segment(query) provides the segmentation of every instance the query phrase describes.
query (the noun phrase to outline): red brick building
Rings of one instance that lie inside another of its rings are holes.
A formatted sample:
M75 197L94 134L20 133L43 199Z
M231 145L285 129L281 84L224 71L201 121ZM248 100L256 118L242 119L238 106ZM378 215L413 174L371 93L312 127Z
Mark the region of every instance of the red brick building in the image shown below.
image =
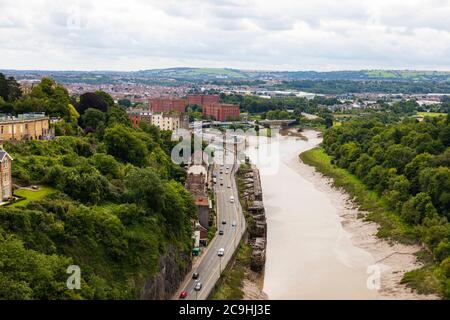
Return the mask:
M220 102L220 98L219 95L189 95L188 98L188 104L193 105L198 105L203 106L207 104L218 103Z
M139 127L140 123L143 121L147 122L147 123L151 124L152 120L152 113L147 109L134 108L130 108L126 111L132 123L133 127Z
M240 116L240 105L228 104L216 103L207 104L203 105L203 115L206 117L210 117L218 121L225 121L238 119Z
M154 112L155 113L169 113L173 111L176 111L182 114L186 112L186 108L189 102L185 99L177 99L161 98L157 98L155 99L150 99L149 103L150 105L150 110Z

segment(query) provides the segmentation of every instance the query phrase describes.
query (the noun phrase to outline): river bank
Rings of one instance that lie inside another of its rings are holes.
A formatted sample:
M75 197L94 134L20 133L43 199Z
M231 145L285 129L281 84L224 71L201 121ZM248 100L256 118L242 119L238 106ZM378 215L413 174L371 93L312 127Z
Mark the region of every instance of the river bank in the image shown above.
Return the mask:
M334 187L335 181L319 172L310 165L320 168L319 170L328 175L334 176L330 165L326 163L330 159L326 159L323 154L318 154L319 150L312 150L302 154L301 158L306 161L309 165L303 162L290 164L303 176L310 181L320 190L328 195L338 210L342 225L347 232L351 235L351 239L354 245L366 251L371 255L373 263L373 270L380 270L380 281L376 299L440 299L435 295L423 295L413 291L405 285L401 284L402 279L407 272L423 267L422 263L418 261L416 254L423 248L419 245L403 244L397 241L391 241L377 236L380 226L378 223L365 219L369 213L358 209L358 206L343 189ZM328 165L327 170L323 169L324 165ZM353 189L357 188L353 185Z
M260 139L248 145L248 155L260 170L268 226L267 255L263 292L267 293L269 299L401 299L428 299L437 297L418 295L399 283L404 273L420 266L414 254L421 247L392 244L377 237L378 225L360 219L365 213L359 212L344 192L332 187L331 180L323 176L313 168L299 161L299 154L315 148L322 142L321 134L316 131L306 130L301 134L307 137L307 141L297 137L283 136L272 139ZM376 270L380 270L380 290L367 285ZM257 161L267 158L266 153L269 148L271 153L269 165Z

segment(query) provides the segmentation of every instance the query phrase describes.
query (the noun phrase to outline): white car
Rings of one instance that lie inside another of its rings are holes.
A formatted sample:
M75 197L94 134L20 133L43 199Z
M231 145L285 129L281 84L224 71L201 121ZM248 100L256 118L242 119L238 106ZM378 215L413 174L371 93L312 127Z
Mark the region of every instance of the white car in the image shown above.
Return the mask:
M218 252L218 256L221 257L223 257L225 253L225 249L221 248Z
M230 199L230 203L234 203L235 201L234 197L232 196Z

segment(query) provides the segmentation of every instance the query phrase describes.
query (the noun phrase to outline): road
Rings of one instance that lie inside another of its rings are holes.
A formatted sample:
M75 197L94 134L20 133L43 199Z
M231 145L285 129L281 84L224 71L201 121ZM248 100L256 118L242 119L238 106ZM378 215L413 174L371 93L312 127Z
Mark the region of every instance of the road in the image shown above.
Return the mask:
M218 180L215 187L217 210L218 231L223 230L224 236L217 235L210 243L208 247L194 266L192 272L188 275L177 293L176 297L177 299L182 291L188 292L187 300L206 300L210 294L221 274L232 257L245 231L245 219L239 201L239 197L234 174L237 167L230 165L220 166L215 164L214 172L217 176ZM194 288L197 281L202 282L202 289L198 292ZM221 248L225 249L225 255L221 259L218 255L218 252ZM194 272L198 272L200 276L198 280L191 279ZM231 203L230 199L233 195L236 203ZM223 220L227 221L225 225L221 224ZM236 221L236 227L231 226ZM219 174L222 170L223 174Z

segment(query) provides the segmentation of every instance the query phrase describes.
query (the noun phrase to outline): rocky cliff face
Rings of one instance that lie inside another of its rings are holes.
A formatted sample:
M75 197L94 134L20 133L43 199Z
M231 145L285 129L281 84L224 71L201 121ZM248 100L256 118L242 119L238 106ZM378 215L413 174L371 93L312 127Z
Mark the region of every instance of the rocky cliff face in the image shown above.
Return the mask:
M191 257L185 253L179 251L171 246L167 252L167 253L160 257L158 268L159 271L153 276L145 281L145 283L140 295L140 299L145 300L168 300L172 298L181 283L191 268ZM178 261L189 261L185 268L181 268Z

